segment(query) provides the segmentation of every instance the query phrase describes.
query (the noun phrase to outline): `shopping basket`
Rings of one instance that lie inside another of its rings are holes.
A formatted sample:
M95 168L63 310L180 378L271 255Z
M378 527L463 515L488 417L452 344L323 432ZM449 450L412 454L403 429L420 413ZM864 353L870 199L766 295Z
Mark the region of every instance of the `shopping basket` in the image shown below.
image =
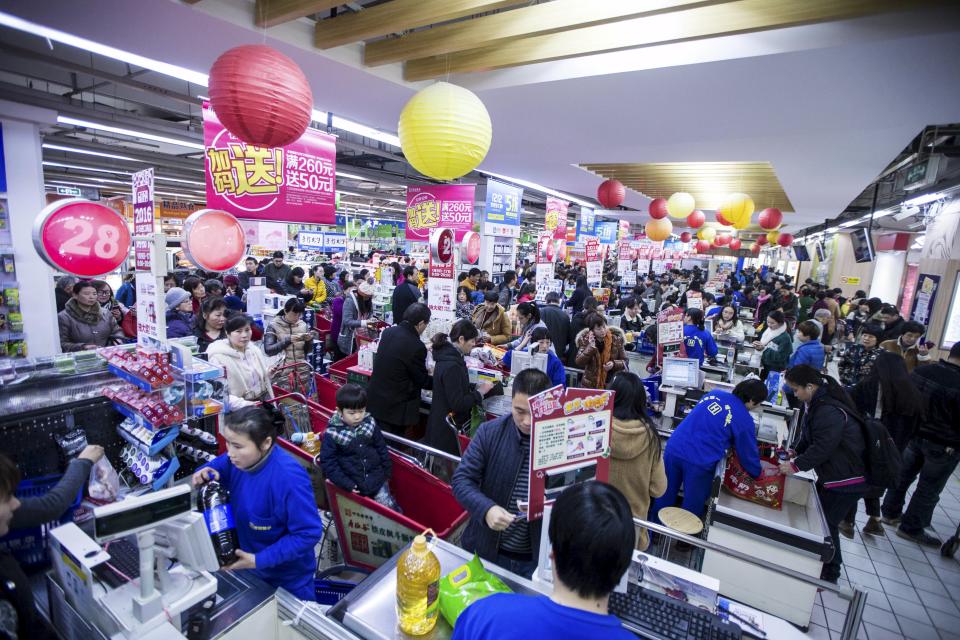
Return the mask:
M333 576L337 576L344 573L357 573L367 576L371 572L366 568L347 565L337 565L326 569L317 574L315 578L315 588L316 600L319 604L328 605L335 604L349 593L358 583L347 581L330 579Z
M60 518L38 526L10 530L7 535L0 539L0 551L10 552L23 568L28 571L40 570L49 565L49 557L47 553L47 545L49 532L58 526L72 521L74 513L81 503L83 496L83 488L81 488L73 503ZM22 480L14 493L19 500L40 497L46 494L63 478L62 474L53 475Z
M355 352L332 364L328 368L328 375L330 380L339 386L346 384L348 379L348 369L357 365L359 361L358 353Z

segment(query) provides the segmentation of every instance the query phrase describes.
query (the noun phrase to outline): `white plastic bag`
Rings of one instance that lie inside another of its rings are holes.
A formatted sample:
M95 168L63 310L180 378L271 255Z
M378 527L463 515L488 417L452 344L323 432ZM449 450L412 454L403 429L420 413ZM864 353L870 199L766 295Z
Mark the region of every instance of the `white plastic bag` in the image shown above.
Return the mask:
M103 456L94 464L90 472L88 492L91 498L107 502L115 502L119 493L119 478L118 474L107 458Z

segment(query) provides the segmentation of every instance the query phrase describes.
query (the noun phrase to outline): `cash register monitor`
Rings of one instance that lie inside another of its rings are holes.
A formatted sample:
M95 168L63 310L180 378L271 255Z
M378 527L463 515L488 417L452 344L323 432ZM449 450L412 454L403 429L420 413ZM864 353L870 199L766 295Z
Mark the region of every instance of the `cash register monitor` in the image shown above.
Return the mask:
M555 500L564 490L572 485L595 479L597 468L596 460L592 460L547 471L544 484L545 490L545 500L550 501Z
M97 507L93 510L94 522L94 537L96 541L102 543L150 529L191 511L191 494L189 485L180 485L175 487L127 499L108 505Z
M663 359L662 380L662 384L671 386L682 387L699 387L700 383L699 361L695 359L683 358L670 358L668 357Z
M156 530L156 543L172 548L173 556L185 567L194 571L203 571L216 572L219 568L219 562L208 530L203 515L194 510L159 525Z

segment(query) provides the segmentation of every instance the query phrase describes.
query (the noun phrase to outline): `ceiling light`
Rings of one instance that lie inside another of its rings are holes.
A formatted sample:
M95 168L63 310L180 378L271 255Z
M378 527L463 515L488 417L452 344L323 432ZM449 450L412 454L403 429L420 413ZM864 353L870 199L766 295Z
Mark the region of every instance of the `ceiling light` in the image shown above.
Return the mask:
M897 213L900 209L897 207L893 207L874 213L873 216L874 220L884 217Z
M158 195L162 195L185 198L191 200L205 200L205 196L201 196L193 194L187 194L174 192L156 191L154 193Z
M159 135L132 130L114 126L87 121L65 116L59 115L57 119L58 123L83 127L131 136L170 144L203 151L205 147L203 144L191 142Z
M597 204L590 203L559 191L554 190L536 183L484 170L479 170L480 173L512 182L540 192L570 201L580 206L595 209Z
M202 186L206 186L205 182L174 178L162 176L154 176L154 179L157 180L187 184Z
M363 125L335 115L331 118L331 125L335 128L340 129L389 144L399 148L401 146L398 136Z
M364 197L370 199L382 200L392 202L400 203L406 205L406 200L388 197L377 193L367 193L338 189L342 195L343 194Z
M827 229L826 229L825 233L829 234L838 232L839 231L839 227L832 227Z
M918 206L932 202L944 198L945 194L941 192L934 193L921 195L908 200L903 203L904 206Z
M336 176L351 179L361 180L371 182L376 182L375 180L362 176L339 171L336 171Z
M133 176L132 172L91 167L48 161L43 161L42 165L47 166L51 166L88 171L95 172L108 173Z
M102 152L84 149L69 147L54 144L44 143L43 142L42 147L48 149L70 152L81 154L127 161L136 162L144 162L130 157Z

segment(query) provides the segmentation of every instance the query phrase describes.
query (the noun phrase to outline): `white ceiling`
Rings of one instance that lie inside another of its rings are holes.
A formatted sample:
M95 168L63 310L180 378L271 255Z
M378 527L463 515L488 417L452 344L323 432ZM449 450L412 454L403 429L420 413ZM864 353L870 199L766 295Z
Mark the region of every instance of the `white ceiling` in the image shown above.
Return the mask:
M594 195L599 179L573 165L586 162L771 161L797 212L784 221L791 231L838 215L925 125L960 121L960 19L953 13L912 19L890 16L674 45L453 78L475 89L488 107L494 126L493 146L481 168L533 181L575 194ZM321 53L309 48L310 24L305 19L263 32L253 31L250 3L206 0L193 7L170 0L150 0L133 4L122 0L91 0L80 2L5 1L1 9L39 23L149 57L205 72L219 53L235 45L267 41L298 60L311 82L317 107L375 127L395 131L397 115L416 87L400 81L399 67L362 70L357 45ZM630 191L626 205L644 208L647 199ZM583 75L601 69L609 75Z

